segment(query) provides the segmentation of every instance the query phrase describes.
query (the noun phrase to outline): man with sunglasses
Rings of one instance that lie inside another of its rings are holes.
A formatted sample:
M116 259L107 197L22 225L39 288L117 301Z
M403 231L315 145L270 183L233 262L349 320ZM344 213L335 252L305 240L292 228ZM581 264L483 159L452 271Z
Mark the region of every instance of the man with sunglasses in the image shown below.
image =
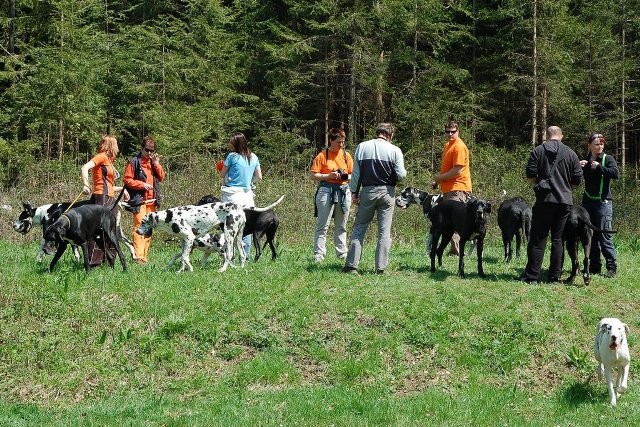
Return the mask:
M611 189L611 180L620 178L617 163L613 156L604 153L605 138L602 134L594 133L589 138L587 155L580 162L583 171L585 184L582 201L582 205L589 213L592 223L601 230L612 230L612 221L613 209ZM616 253L611 234L596 232L593 239L590 254L590 273L601 274L601 253L605 260L607 271L604 276L611 278L616 276L617 268Z
M440 173L434 176L432 186L435 190L439 184L444 200L453 200L465 203L470 199L472 190L470 169L469 150L463 141L459 136L459 127L456 121L449 120L445 127L445 134L447 138L447 142L443 150ZM451 248L449 254L459 256L459 242L460 238L458 234L454 233L451 242Z
M140 235L136 232L146 214L155 211L159 207L160 197L159 183L165 179L165 173L159 161L159 157L156 151L156 142L152 137L146 136L142 141L140 153L129 161L126 167L124 177L124 185L130 196L126 209L133 213L133 231L134 263L145 264L149 261L147 256L151 238Z

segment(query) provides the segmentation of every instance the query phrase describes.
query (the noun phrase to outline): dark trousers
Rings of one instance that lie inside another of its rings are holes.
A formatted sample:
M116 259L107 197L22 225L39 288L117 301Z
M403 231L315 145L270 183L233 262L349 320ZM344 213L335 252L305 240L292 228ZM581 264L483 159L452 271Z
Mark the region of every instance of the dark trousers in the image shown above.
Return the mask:
M549 233L551 234L551 246L550 263L548 274L548 279L559 279L562 273L563 253L563 247L562 234L571 209L571 205L543 202L536 202L532 210L533 211L530 237L527 248L527 255L528 259L523 278L531 280L538 280L540 272Z
M590 271L596 273L601 273L601 254L604 258L606 263L606 270L617 270L616 253L611 234L594 232L594 237L592 241L590 256ZM582 206L588 211L592 223L598 228L602 230L612 230L612 226L613 206L610 200L603 202L599 200L594 200L583 198Z

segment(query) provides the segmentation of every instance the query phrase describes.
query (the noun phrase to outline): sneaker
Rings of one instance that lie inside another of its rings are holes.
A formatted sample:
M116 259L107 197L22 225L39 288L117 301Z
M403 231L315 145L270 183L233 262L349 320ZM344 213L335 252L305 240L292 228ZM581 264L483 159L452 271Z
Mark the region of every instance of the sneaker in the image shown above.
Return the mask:
M319 263L319 262L323 262L324 260L324 256L320 255L315 255L314 258L314 262Z
M134 261L135 263L140 265L144 265L148 263L149 262L143 259L138 258L134 259Z
M359 275L359 274L356 268L352 267L345 266L344 268L343 266L342 272L349 274L355 275Z
M615 277L617 273L616 269L608 269L604 276L607 278L613 278Z

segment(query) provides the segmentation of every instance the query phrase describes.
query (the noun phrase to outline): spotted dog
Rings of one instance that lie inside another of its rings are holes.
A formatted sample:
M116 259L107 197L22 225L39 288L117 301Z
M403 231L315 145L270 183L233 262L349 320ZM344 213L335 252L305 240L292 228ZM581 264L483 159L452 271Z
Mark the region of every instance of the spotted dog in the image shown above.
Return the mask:
M430 253L431 265L431 272L435 272L435 258L438 257L438 265L442 266L442 255L454 232L458 233L460 237L460 249L458 275L463 278L465 277L464 268L464 248L467 241L476 239L476 246L478 262L478 274L481 278L485 277L482 260L484 239L487 231L488 215L491 211L491 204L487 201L476 198L472 198L465 203L453 200L442 200L431 211L430 218L432 223L431 232L433 236L433 242Z
M234 246L238 248L242 266L246 260L242 240L243 229L246 221L244 210L233 203L218 202L206 204L200 206L190 205L150 213L145 216L136 232L141 235L150 236L154 228L158 228L179 236L183 239L182 251L171 260L169 266L180 257L182 264L179 271L184 271L185 267L193 271L189 258L196 239L201 238L214 229L217 225L224 225L223 235L219 240L223 246L224 264L218 271L224 272L233 260ZM271 209L275 204L262 208L254 208L255 211L260 212Z
M253 239L253 244L256 250L255 261L258 261L264 248L269 244L272 254L272 260L275 260L277 256L274 240L279 224L279 219L276 213L270 209L266 211L257 211L252 208L244 208L246 221L243 232L243 236L251 235ZM195 248L200 249L207 252L207 242L213 242L213 238L209 236L204 236L201 242L196 242ZM195 205L219 202L221 200L212 195L205 195ZM280 203L284 198L283 194L275 203L271 205L273 207ZM266 238L264 245L260 247L260 240L263 234Z
M630 354L626 336L629 332L629 326L616 318L603 318L599 322L595 337L594 348L595 357L599 364L598 374L601 379L603 374L605 375L610 399L610 406L616 406L619 396L626 391L628 387L628 379L630 363ZM617 370L617 377L614 385L613 374L613 370Z
M430 215L433 208L441 201L443 196L439 194L430 195L429 193L413 187L405 187L396 199L395 203L400 209L405 209L412 204L417 204L422 206L423 212L429 224L429 229L431 226L431 222ZM433 236L429 230L426 242L426 253L429 254L431 250L431 245L433 240Z
M34 208L29 201L23 203L23 210L13 224L13 228L17 233L26 234L35 226L41 225L43 230L43 238L41 242L41 246L36 256L36 261L41 262L45 254L44 247L45 243L44 234L47 228L58 220L61 215L68 210L71 203L66 202L60 203L47 204ZM122 230L120 221L121 217L120 211L116 211L116 229L119 241L123 242L133 256L133 246L130 240L124 234ZM76 260L79 261L80 257L78 246L72 244L72 249ZM73 208L90 204L90 201L86 200L73 204Z

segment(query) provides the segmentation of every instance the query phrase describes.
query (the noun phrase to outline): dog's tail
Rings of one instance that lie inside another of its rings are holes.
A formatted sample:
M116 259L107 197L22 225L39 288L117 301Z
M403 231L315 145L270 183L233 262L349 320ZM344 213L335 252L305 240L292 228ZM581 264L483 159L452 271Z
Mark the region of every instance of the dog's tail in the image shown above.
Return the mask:
M285 196L283 194L277 201L270 205L265 207L260 208L256 207L250 209L257 211L258 212L263 212L271 209L281 203Z
M119 202L123 196L125 191L124 188L123 188L114 202L103 206L109 210L113 210L115 206L119 206Z
M594 231L599 232L605 234L613 234L618 232L615 230L602 230L596 227L589 221L591 220L585 220L583 219L584 224L588 227Z

